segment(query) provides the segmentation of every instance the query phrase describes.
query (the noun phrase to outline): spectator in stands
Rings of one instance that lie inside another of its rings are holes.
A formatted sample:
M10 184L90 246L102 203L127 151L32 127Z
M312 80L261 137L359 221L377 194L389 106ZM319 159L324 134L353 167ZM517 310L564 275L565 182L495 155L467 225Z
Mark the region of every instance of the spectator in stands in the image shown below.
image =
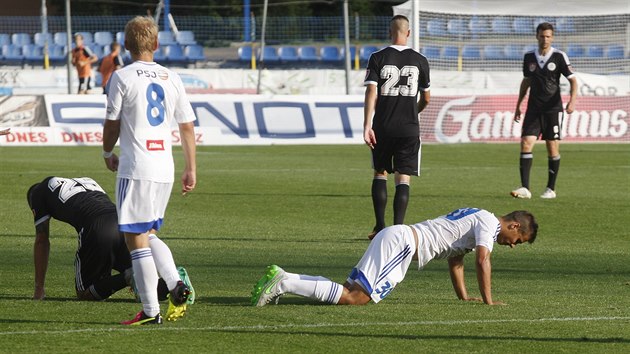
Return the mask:
M132 319L122 323L128 325L161 324L162 320L156 287L159 273L166 282L170 291L169 304L166 316L168 320L176 320L185 314L188 301L195 296L185 276L180 278L167 246L159 253L150 248L150 238L160 229L174 182L174 163L172 153L172 124L178 124L184 158L184 170L181 176L181 191L184 195L194 189L196 184L196 172L194 124L195 114L187 97L180 75L154 62L154 53L158 47L158 27L152 18L137 16L125 25L125 48L130 51L133 63L114 72L110 78L103 135L103 157L108 170L118 171L116 187L119 229L125 233L125 239L131 255L135 282L143 304L142 310ZM112 152L119 137L121 158Z
M364 112L364 141L371 148L374 173L371 190L376 223L372 231L368 236L371 240L385 225L385 212L387 201L387 173L395 173L396 190L393 202L394 224L403 224L409 197L410 176L420 174L420 153L421 143L419 135L419 113L423 111L430 99L429 88L430 84L428 59L406 45L410 32L409 21L405 16L397 15L391 19L389 28L392 45L370 55L364 85L366 86Z
M121 45L117 42L112 42L110 46L111 51L108 55L103 58L100 65L98 71L101 73L102 79L103 94L107 94L107 84L111 76L114 71L120 69L123 65L123 60L120 54L121 49Z
M570 84L570 97L566 107L566 113L573 113L577 94L578 84L567 55L563 52L552 47L554 29L551 23L543 22L537 26L536 33L538 44L538 49L525 54L523 61L523 71L524 77L521 83L516 107L514 121L519 122L521 118L520 106L529 89L529 96L526 113L523 122L520 149L520 170L521 186L510 193L514 198L531 198L529 178L533 159L533 150L536 140L541 136L545 140L548 154L548 180L546 189L540 197L546 199L556 199L555 186L560 164L559 142L562 134L562 123L564 116L560 86L560 78L561 74L567 78Z
M72 64L76 67L79 79L79 83L78 94L87 94L90 88L91 70L91 65L99 59L89 48L84 46L83 37L81 34L75 34L75 47L72 51Z

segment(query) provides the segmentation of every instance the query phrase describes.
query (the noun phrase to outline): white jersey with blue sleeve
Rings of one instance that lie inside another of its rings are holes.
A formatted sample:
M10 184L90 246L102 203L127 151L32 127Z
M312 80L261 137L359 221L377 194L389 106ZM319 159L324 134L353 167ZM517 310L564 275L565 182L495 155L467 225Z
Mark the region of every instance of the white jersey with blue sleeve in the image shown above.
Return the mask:
M108 88L106 119L113 120L120 120L120 154L118 172L118 177L164 183L174 183L174 166L172 154L172 129L177 124L195 121L195 116L185 91L181 78L174 72L154 62L137 61L112 73Z
M462 208L445 215L413 225L418 231L418 253L419 269L424 267L431 259L442 259L460 255L470 252L478 246L484 246L491 252L501 227L499 219L491 213L483 209L469 208Z

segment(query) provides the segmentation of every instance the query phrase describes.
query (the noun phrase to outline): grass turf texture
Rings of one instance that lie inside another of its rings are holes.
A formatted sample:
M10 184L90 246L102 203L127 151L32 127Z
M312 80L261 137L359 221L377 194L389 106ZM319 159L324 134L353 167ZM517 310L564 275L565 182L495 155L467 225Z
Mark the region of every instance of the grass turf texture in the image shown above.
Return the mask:
M446 261L435 260L419 273L413 264L404 281L382 303L356 307L318 305L309 300L285 295L279 305L260 308L249 307L249 292L268 264L275 263L292 272L321 275L341 283L364 252L373 222L370 192L371 170L366 146L198 147L198 188L187 197L180 197L176 183L160 236L170 245L177 263L186 267L197 292L197 300L184 319L157 327L126 328L117 322L131 318L141 308L125 290L102 303L74 301L73 262L76 245L75 230L59 222L51 222L51 252L45 301L31 301L33 286L33 250L34 229L25 199L27 187L49 175L70 177L89 176L98 181L112 197L116 175L106 170L98 147L50 148L0 148L1 233L0 261L0 335L3 351L18 352L137 352L151 350L203 352L361 352L370 349L389 352L630 352L630 281L628 216L630 211L630 150L627 145L562 144L562 162L555 201L538 199L546 184L547 162L543 144L536 147L532 179L532 200L511 199L508 192L518 185L518 144L424 145L421 178L413 178L406 222L413 223L466 206L486 208L500 215L516 209L528 209L537 216L540 226L538 241L511 249L497 245L493 254L493 297L508 306L489 306L458 301L451 287ZM470 296L479 296L472 255L466 257L466 278ZM181 151L175 151L178 175L182 164ZM390 200L387 211L387 222L392 220ZM390 177L390 199L394 187Z

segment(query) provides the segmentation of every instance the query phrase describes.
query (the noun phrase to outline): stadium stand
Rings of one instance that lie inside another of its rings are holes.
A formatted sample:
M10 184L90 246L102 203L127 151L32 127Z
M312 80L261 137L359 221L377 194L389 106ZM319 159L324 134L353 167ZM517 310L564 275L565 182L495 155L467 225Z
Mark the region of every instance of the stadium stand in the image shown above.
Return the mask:
M124 41L125 37L124 32L116 32L115 37L116 41L122 45L123 47L124 45Z
M158 41L160 46L177 44L173 32L169 31L159 31L158 34Z
M157 50L154 53L154 61L161 64L165 64L166 62L166 55L164 52L164 48L167 46L159 46Z
M425 55L427 58L432 59L436 59L440 57L440 49L438 46L432 45L428 45L423 48L421 53Z
M194 45L189 45L185 46L184 50L184 54L188 62L188 63L192 63L194 64L198 62L202 62L206 60L206 57L204 53L203 48L201 45L196 44Z
M5 33L0 33L0 46L3 46L11 43L11 38L9 34Z
M579 58L584 56L584 48L582 45L578 44L569 44L566 49L566 53L569 57L570 59L573 58Z
M163 47L163 51L165 58L166 63L170 65L182 65L187 64L188 60L184 54L182 47L176 44L174 45L168 45Z
M180 45L184 46L191 45L196 45L197 43L195 39L194 33L191 31L180 31L176 34L175 38L176 42Z
M447 32L451 35L464 35L468 34L467 22L463 19L452 19L448 21L447 26Z
M11 35L11 44L18 46L23 46L32 43L30 35L27 33L15 33Z
M531 18L527 17L516 17L513 21L513 32L517 34L530 34L534 33L535 29L535 27Z
M258 59L266 63L276 63L280 61L280 59L278 55L277 50L275 47L267 46L266 45L261 53L260 47L259 50L258 48L257 55Z
M485 59L492 60L500 60L506 58L505 52L505 48L504 46L496 45L485 45L483 51L483 55Z
M250 46L243 46L238 48L238 57L240 61L250 62L252 59L253 52L252 51L252 47Z
M505 46L504 51L505 58L511 60L523 60L524 48L522 45L514 44L509 44Z
M64 46L67 44L67 33L65 32L55 32L53 37L54 41L54 44Z
M603 46L599 45L591 44L586 47L586 51L585 56L591 58L603 58L604 56L604 50Z
M373 53L378 50L378 47L369 45L365 45L367 46L362 46L359 51L360 61L367 62L372 53Z
M49 47L49 60L51 65L60 65L65 64L66 60L67 60L65 46L54 44L50 46Z
M355 46L351 46L349 47L350 51L350 60L353 61L354 61L357 53L356 51L356 47ZM345 47L341 47L340 50L340 54L341 60L345 60L346 51L345 53Z
M446 46L442 48L441 58L446 59L457 59L459 56L459 48L456 46Z
M281 62L296 62L299 60L298 51L296 47L290 46L282 46L278 48L278 55Z
M298 48L298 54L300 61L305 62L315 62L319 61L319 58L317 53L317 49L313 46L303 46Z
M610 59L621 59L625 58L625 56L624 49L622 45L608 45L606 49L606 57Z
M25 64L33 65L42 64L44 59L43 47L35 44L27 44L22 47L22 51L24 58Z
M42 34L44 33L37 32L36 34L35 32L33 39L33 43L39 46L44 46L46 41L47 41L49 45L53 44L53 35L50 33L46 33L46 35Z
M106 32L102 31L100 32L95 32L94 35L94 42L99 45L102 46L109 46L114 40L114 38L111 32Z
M103 46L99 45L95 43L93 43L86 46L91 50L93 54L97 56L99 60L103 58L104 54Z
M477 60L481 59L481 51L479 46L477 45L467 44L469 45L464 45L462 49L462 57L463 59L472 60Z
M24 58L22 51L22 47L12 44L7 44L2 47L2 52L3 62L8 65L22 65Z
M82 32L78 32L75 34L79 34L83 36L83 39L84 45L90 45L94 42L94 38L92 33L90 32L80 31Z
M560 17L556 20L555 24L556 30L559 34L563 34L567 33L570 34L574 34L576 31L575 25L575 21L570 17Z
M432 19L427 22L427 32L429 36L445 36L447 33L447 25L444 19Z
M501 17L494 17L491 23L492 33L493 31L496 35L497 34L503 35L512 33L512 22L506 17Z
M322 62L326 62L328 63L341 61L342 59L340 49L336 46L322 46L320 49L320 57Z
M489 33L489 27L488 23L484 18L478 17L472 17L469 22L469 27L470 33L474 36L480 35L484 35Z

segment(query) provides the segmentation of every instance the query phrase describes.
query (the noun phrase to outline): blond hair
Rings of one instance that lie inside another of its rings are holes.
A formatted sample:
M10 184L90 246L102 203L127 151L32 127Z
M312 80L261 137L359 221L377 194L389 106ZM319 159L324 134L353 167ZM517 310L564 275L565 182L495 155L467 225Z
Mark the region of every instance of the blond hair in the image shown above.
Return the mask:
M144 16L137 16L128 22L125 27L125 48L130 51L134 55L140 55L144 53L153 53L157 47L158 35L158 26L152 18Z

